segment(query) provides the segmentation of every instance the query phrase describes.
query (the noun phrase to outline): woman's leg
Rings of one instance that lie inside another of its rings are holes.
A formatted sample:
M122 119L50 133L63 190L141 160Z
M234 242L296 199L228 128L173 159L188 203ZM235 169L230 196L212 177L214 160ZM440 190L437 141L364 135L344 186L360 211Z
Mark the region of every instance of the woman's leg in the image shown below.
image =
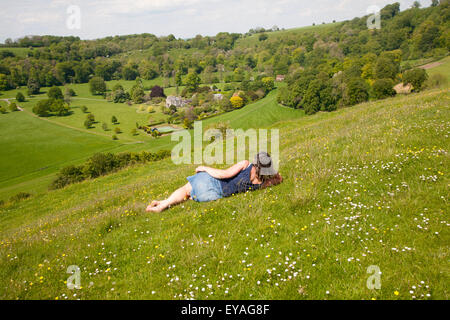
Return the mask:
M186 185L180 188L173 193L172 194L168 199L161 201L153 201L151 205L147 208L147 212L161 212L170 207L181 203L187 200L190 196L191 190L192 192L192 187L190 183L187 183Z

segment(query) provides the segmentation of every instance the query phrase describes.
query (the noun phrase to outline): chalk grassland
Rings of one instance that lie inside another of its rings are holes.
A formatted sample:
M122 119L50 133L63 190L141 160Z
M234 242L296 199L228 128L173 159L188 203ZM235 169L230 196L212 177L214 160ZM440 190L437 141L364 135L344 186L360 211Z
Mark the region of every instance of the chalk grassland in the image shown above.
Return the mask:
M0 52L3 51L7 51L12 52L15 56L20 57L26 57L28 52L31 50L28 48L20 48L8 47L6 48L0 48Z
M176 166L169 160L126 169L115 174L82 183L3 207L0 212L0 299L379 299L448 299L449 220L448 191L450 98L448 90L434 90L338 110L281 122L272 127L280 129L281 173L286 179L283 184L274 188L240 195L206 204L190 202L162 214L147 214L142 211L150 200L165 197L174 189L186 182L185 177L193 174L195 166ZM81 268L81 290L67 290L67 268L75 264ZM368 290L368 266L379 266L381 273L381 290Z
M449 83L450 85L450 57L447 57L443 59L439 61L438 60L439 65L435 67L428 69L427 72L429 75L438 74L446 75Z
M16 185L12 190L22 192L20 184L35 177L44 176L50 172L54 172L61 165L70 163L86 157L96 151L105 151L112 150L121 146L108 138L96 136L60 126L37 118L25 112L11 112L0 116L0 126L2 134L0 141L0 156L2 160L0 185L2 188L2 192L9 193L9 187Z
M332 31L332 29L343 23L341 22L334 23L318 24L314 26L309 26L297 28L287 29L274 32L268 32L264 33L268 36L268 41L279 38L292 36L293 37L297 37L311 33L320 34ZM239 39L238 38L237 45L238 48L246 48L253 47L257 46L260 41L259 37L262 33L258 33L247 37Z

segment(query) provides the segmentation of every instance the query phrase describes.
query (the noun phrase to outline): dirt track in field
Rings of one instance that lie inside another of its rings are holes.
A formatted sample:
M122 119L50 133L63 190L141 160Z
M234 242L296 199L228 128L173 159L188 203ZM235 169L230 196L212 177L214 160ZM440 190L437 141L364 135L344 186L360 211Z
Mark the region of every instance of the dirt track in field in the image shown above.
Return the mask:
M421 66L417 68L425 69L425 70L437 67L443 64L443 62L435 62L427 64L426 64L422 66Z

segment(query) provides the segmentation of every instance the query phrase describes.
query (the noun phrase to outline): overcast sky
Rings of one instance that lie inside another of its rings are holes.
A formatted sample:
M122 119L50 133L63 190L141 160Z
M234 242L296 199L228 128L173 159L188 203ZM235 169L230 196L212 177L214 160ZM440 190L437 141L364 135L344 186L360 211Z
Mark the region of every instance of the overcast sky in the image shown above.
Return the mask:
M0 0L1 7L0 16L0 43L9 38L15 39L27 35L74 35L86 39L91 39L114 35L151 33L159 36L173 34L178 38L190 38L198 34L205 35L214 35L221 31L244 33L250 29L258 26L269 28L275 25L281 28L291 28L311 25L313 23L330 22L334 20L340 21L367 14L368 7L375 6L382 7L387 4L397 2L392 0L247 0L13 0ZM402 11L412 5L413 0L399 0ZM80 12L80 29L75 29L77 20L77 7ZM420 0L422 6L429 6L432 0Z

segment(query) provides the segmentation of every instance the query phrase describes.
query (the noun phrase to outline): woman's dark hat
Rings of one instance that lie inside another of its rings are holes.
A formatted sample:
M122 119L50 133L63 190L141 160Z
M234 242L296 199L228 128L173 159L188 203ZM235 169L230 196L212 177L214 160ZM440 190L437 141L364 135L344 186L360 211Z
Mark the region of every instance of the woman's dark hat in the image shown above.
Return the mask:
M253 163L253 165L259 167L260 169L260 175L269 176L271 176L277 174L277 171L274 169L272 159L270 155L266 152L259 152L255 157Z

